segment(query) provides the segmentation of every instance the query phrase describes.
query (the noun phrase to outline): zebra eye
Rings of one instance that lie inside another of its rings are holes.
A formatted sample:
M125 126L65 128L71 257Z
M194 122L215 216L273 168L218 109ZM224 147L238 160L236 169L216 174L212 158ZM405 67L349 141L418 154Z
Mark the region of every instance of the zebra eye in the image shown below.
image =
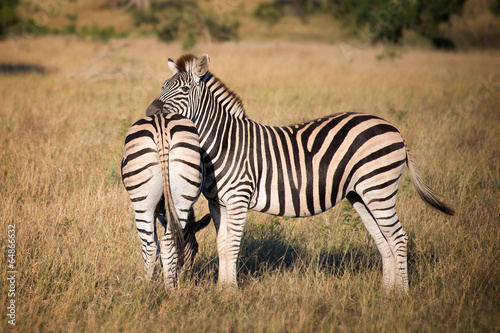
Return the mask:
M182 87L181 88L183 92L188 92L190 88L188 86L184 86Z

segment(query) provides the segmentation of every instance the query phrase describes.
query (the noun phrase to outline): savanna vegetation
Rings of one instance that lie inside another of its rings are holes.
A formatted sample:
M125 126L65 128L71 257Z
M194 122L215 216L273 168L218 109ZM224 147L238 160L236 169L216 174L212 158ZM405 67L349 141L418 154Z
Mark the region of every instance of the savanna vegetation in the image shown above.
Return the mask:
M207 0L201 1L159 0L7 0L0 4L0 38L31 37L50 34L77 36L81 39L107 41L112 38L119 38L143 36L155 36L164 42L181 41L184 49L190 49L199 42L207 43L232 40L311 40L331 43L353 39L357 44L366 45L381 43L385 44L410 45L419 44L441 49L500 48L500 0L454 0L416 1L372 0L288 0L284 1L270 0Z
M161 276L150 284L144 282L140 240L136 232L132 208L120 178L120 160L126 131L143 113L169 75L166 58L182 55L184 40L164 44L155 38L134 35L105 43L70 35L33 37L0 42L0 292L2 331L81 331L224 332L423 331L494 332L500 330L500 203L500 53L496 50L439 52L425 46L390 48L375 46L358 47L348 57L338 43L323 42L326 35L344 36L338 30L318 29L321 21L292 26L293 18L284 18L270 28L242 18L241 41L206 44L202 39L189 50L196 54L208 53L211 58L211 70L243 98L248 116L262 123L278 125L294 123L342 111L354 111L377 114L399 127L426 182L457 210L454 217L445 216L423 205L404 175L396 209L409 238L410 294L402 298L384 297L381 288L381 258L374 243L350 204L344 201L326 213L309 218L290 219L250 212L238 265L240 289L233 293L217 288L217 257L214 227L210 226L198 234L200 250L192 272L186 274L172 293L165 292ZM7 305L15 299L16 326L10 326ZM198 218L209 212L203 198L195 206ZM10 295L10 276L15 275L15 295ZM15 239L15 257L9 254L10 239ZM9 238L8 229L15 225L15 237ZM256 35L267 30L269 41ZM77 21L78 27L86 14L82 11Z

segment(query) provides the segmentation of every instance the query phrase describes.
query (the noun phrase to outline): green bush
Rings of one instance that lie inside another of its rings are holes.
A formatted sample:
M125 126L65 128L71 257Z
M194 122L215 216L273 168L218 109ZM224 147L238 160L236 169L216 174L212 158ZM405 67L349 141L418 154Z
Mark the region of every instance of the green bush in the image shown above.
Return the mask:
M94 40L102 41L106 42L113 38L122 38L127 37L129 33L125 31L126 32L116 32L113 27L100 27L96 25L89 27L85 25L81 29L77 34L82 37L90 37Z
M187 50L190 49L196 45L197 39L197 35L195 31L191 30L190 29L187 33L185 40L184 38L183 46L183 50Z
M178 36L179 27L177 23L173 22L172 22L164 24L158 31L157 29L157 35L159 39L165 42L169 42L175 40Z
M392 43L399 43L403 36L403 30L408 29L413 30L430 40L436 47L449 48L454 46L453 42L443 35L439 28L442 23L447 22L452 14L459 14L466 0L417 0L413 1L399 0L322 0L311 1L301 0L293 0L285 1L274 0L274 1L261 3L254 12L254 17L266 21L271 25L275 24L286 15L300 16L304 22L305 17L319 12L328 12L345 27L350 27L355 35L365 41L375 43L381 41ZM495 0L490 7L491 13L500 12L500 0Z
M277 6L273 3L264 2L260 4L256 9L253 14L257 19L268 22L269 25L273 25L277 23L285 14L282 6Z
M490 12L495 16L497 17L500 16L500 0L493 0L489 7Z
M206 19L206 24L212 37L218 41L224 41L235 40L238 38L238 34L239 22L237 21L226 21L218 20L211 18Z
M136 10L135 9L132 13L133 16L134 24L137 28L144 24L148 24L155 25L159 23L159 19L152 11Z
M177 0L170 0L172 1L152 2L150 11L138 10L133 11L134 24L138 27L142 25L150 25L156 33L159 39L166 42L170 42L185 36L183 43L183 48L186 49L192 48L200 37L205 37L207 40L224 41L237 39L238 35L239 22L233 18L231 13L225 13L222 15L214 15L200 8L197 2L188 2Z
M2 0L0 3L0 38L4 38L8 33L11 27L17 25L20 21L19 15L17 11L17 7L19 4L19 0Z

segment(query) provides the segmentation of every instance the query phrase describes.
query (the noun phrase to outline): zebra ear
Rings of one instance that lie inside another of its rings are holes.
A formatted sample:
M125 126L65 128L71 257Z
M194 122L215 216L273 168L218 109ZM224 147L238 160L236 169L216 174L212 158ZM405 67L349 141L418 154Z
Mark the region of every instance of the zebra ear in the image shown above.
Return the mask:
M173 75L174 75L180 71L178 70L176 65L173 59L169 58L168 61L168 66L172 74Z
M196 72L195 74L199 77L203 76L208 71L210 60L209 56L206 53L199 58L197 60L195 70L196 68Z

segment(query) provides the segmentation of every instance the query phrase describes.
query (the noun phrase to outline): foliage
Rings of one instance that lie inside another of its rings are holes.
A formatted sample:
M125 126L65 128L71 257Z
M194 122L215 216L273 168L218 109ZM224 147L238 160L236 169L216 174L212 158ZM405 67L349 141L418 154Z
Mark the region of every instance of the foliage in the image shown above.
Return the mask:
M175 22L171 22L169 23L165 23L161 28L157 29L157 35L159 39L165 42L169 42L174 40L178 37L179 27Z
M124 38L129 35L129 31L117 31L112 27L101 27L95 24L90 26L84 25L78 30L76 23L78 16L74 14L67 14L66 17L68 19L69 23L62 28L51 28L45 25L40 25L33 19L30 17L22 19L22 24L18 26L28 29L33 36L44 35L76 35L82 38L89 38L96 41L106 42L113 38Z
M404 29L412 29L433 42L436 47L453 47L452 42L442 35L439 28L442 23L448 22L451 15L460 13L466 0L420 0L416 1L392 0L340 0L310 1L301 0L287 1L273 0L275 1L261 3L254 12L255 17L273 24L277 23L286 13L303 17L321 11L326 11L345 26L352 27L354 34L359 38L375 43L381 41L392 43L399 43L403 36Z
M103 41L105 42L110 40L112 38L123 38L128 36L128 32L118 32L112 27L100 27L96 25L88 26L84 25L81 29L77 34L82 37L90 37L94 40Z
M185 38L182 46L184 51L190 49L195 46L196 42L197 42L196 33L195 31L191 30L190 29L187 33L186 38Z
M264 3L260 3L254 12L254 17L263 21L267 21L269 25L273 25L277 23L285 14L283 6L278 6L274 3L266 2L262 2Z
M271 25L276 23L287 14L300 17L303 23L307 22L306 18L309 15L320 12L324 8L324 4L320 1L314 0L310 1L306 0L291 0L285 1L275 0L270 2L263 2L259 4L253 14L256 18L267 22Z
M202 37L208 42L214 40L219 41L236 40L238 35L239 22L234 18L232 14L227 12L216 15L207 12L201 9L197 2L188 2L180 0L172 0L168 1L156 1L151 3L151 8L147 10L141 9L136 9L132 11L135 26L139 27L142 25L151 25L156 32L159 39L166 42L174 41L184 36L184 42L185 48L189 48L195 45L198 37Z
M17 7L19 4L19 0L2 0L0 3L0 39L6 36L12 26L14 26L20 22L20 19L17 11Z
M340 20L345 24L355 26L353 30L356 35L365 34L374 42L382 40L394 43L398 43L402 37L403 29L409 19L408 14L410 3L405 1L395 6L388 7L391 1L385 0L368 1L362 0L349 1L341 0L330 0L329 4L330 10L336 18Z
M42 25L40 25L34 20L30 17L22 19L22 20L19 25L16 25L13 29L14 31L19 30L20 26L24 27L29 30L30 34L34 35L35 36L53 33L55 34L59 33L57 29L52 29L46 26Z
M500 16L500 0L493 0L490 5L489 8L490 12L495 16L497 17Z
M448 22L451 15L460 13L466 0L429 0L427 1L419 1L415 3L410 14L414 18L410 23L409 27L431 40L436 48L454 48L453 43L439 32L439 25L442 23Z
M383 40L393 43L397 43L402 39L404 29L412 29L433 42L436 47L445 47L450 45L450 41L443 37L439 29L440 24L448 21L451 15L460 13L465 0L436 0L432 1L428 0L410 1L380 0L373 1L359 0L352 1L342 0L330 0L329 3L338 19L351 21L355 27L354 31L359 34L361 27L365 27L364 31L365 35L370 28L372 42Z
M239 21L235 20L231 20L227 21L223 20L219 20L212 16L206 18L206 24L212 36L218 41L223 41L235 40L239 37L237 33L239 26Z

